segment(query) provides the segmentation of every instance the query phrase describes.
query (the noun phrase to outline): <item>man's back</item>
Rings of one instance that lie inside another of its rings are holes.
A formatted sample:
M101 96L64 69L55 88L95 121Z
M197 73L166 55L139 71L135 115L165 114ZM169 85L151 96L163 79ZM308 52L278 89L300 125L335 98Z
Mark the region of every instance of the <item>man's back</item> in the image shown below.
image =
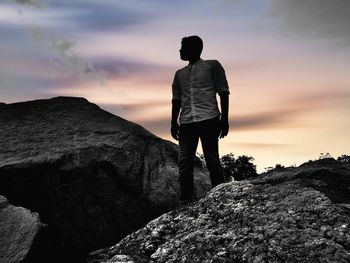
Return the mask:
M216 98L216 94L228 93L228 85L226 79L224 70L221 65L217 60L206 60L198 59L193 65L189 65L177 71L175 74L173 85L173 98L178 98L181 102L181 106L180 123L188 123L201 121L219 116L220 114Z

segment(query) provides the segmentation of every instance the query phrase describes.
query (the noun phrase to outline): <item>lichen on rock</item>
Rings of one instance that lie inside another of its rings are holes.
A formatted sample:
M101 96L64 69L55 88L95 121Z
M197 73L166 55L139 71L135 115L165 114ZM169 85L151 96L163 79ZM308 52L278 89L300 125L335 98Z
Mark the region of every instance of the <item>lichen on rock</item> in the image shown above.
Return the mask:
M114 246L105 249L100 261L108 260L116 254L132 255L135 262L208 262L249 262L253 263L266 262L350 262L350 212L339 206L337 202L350 203L349 189L350 171L349 167L339 166L321 167L310 165L287 169L283 172L264 174L255 179L233 182L222 184L213 189L206 197L185 207L180 208L163 215L149 223L143 228L125 238ZM342 195L337 196L333 194L334 189L342 190ZM327 190L323 189L327 185ZM316 179L319 183L315 184Z

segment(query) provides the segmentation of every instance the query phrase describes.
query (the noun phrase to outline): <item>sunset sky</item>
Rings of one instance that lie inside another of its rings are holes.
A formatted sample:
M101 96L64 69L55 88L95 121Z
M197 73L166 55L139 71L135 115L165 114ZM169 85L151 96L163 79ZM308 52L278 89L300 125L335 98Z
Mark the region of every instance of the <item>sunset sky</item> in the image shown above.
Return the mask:
M254 157L259 172L278 163L288 166L318 158L319 154L327 152L336 157L342 154L350 154L350 1L346 0L191 0L45 0L1 0L0 5L0 102L8 103L59 96L74 96L83 97L116 115L138 123L162 138L171 140L169 129L171 106L171 84L176 70L188 64L179 59L179 50L182 36L199 35L204 41L203 59L218 59L224 67L230 87L230 134L220 142L220 154L232 152L237 156L245 154Z

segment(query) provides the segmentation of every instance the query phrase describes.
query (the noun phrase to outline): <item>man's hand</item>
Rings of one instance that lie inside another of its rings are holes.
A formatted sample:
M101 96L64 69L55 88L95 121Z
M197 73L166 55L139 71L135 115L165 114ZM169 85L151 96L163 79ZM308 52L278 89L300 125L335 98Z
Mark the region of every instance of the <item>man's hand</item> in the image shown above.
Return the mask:
M176 123L172 123L171 126L171 133L172 137L176 140L179 140L179 125Z
M229 128L228 116L229 112L229 93L228 91L220 94L220 100L221 108L222 112L220 122L220 138L224 138L228 134Z
M179 132L178 117L180 112L181 106L181 100L174 100L173 98L172 103L172 109L171 126L171 133L172 137L176 140L179 140Z
M221 118L220 123L220 138L225 138L223 137L227 136L229 129L229 127L228 118Z

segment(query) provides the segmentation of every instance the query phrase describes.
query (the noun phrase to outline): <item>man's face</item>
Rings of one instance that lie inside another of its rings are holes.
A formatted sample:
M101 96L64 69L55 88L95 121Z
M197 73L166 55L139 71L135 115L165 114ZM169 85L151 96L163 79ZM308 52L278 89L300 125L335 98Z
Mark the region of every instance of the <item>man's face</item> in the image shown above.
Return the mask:
M191 55L191 51L189 47L186 44L185 46L182 42L181 47L180 51L179 49L180 55L181 60L188 61Z

